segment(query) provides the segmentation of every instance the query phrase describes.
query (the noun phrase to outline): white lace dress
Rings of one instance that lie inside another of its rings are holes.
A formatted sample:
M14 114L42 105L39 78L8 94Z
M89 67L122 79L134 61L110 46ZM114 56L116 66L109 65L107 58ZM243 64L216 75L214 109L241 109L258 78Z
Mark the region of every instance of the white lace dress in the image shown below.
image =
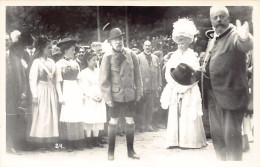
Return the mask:
M98 82L99 71L98 67L93 70L89 69L90 68L86 68L80 72L78 76L80 86L82 91L85 95L84 104L84 110L83 125L85 130L96 130L94 129L103 130L104 128L104 124L107 120L106 112L106 108L104 100L103 99L100 103L92 99L96 96L101 97L101 93Z
M202 122L202 103L201 96L199 88L197 84L190 86L185 86L181 85L174 81L170 74L170 69L175 68L181 63L187 64L195 70L199 68L199 61L196 56L196 53L191 49L189 49L183 53L179 50L175 51L172 55L166 66L166 71L165 76L167 83L164 89L160 100L162 108L166 109L169 108L169 111L167 129L165 147L176 146L187 148L200 148L206 146L206 139L204 129ZM177 93L182 93L185 92L183 96L181 108L181 113L178 119L177 106Z

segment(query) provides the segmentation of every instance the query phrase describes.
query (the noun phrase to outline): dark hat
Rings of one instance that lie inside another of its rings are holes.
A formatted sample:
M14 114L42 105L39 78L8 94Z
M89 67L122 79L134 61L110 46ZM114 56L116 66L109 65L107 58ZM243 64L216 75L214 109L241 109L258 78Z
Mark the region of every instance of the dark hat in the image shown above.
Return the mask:
M63 44L68 43L75 44L76 42L77 41L69 37L67 37L63 39L56 45L59 47L61 47Z
M121 36L125 34L123 33L122 32L119 28L115 28L111 30L109 36L108 40L110 40Z
M22 34L21 32L20 38L19 36L18 42L24 46L28 46L32 45L34 40L32 36L29 32L23 32Z
M35 45L36 50L40 50L44 48L47 44L51 42L51 40L46 37L40 37L36 40Z
M186 64L182 63L181 63L175 68L171 68L170 73L173 79L178 83L182 85L191 85L200 79L199 75L200 77L200 71L196 71Z

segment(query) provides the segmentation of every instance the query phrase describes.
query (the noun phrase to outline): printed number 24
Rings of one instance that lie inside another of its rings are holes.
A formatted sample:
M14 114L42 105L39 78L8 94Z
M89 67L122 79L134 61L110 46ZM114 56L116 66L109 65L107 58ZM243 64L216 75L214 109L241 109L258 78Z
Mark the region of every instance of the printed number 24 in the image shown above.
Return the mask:
M56 143L55 146L55 148L59 149L57 148L63 148L62 144L60 143Z

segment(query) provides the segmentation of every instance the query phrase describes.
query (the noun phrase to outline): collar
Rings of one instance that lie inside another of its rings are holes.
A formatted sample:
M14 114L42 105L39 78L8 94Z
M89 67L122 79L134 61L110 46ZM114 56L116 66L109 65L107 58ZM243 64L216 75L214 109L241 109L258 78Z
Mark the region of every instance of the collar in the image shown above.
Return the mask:
M70 58L64 57L65 60L70 61L72 59Z
M214 32L214 36L216 37L216 41L217 40L221 38L230 32L232 28L230 24L229 25L229 26L224 32L220 34L216 34L216 32Z
M112 50L117 53L121 53L122 54L124 49L123 49L120 51L115 50L112 46Z
M152 53L148 54L144 52L143 53L147 56L151 56Z
M80 63L81 63L81 60L77 58L76 57L76 61Z

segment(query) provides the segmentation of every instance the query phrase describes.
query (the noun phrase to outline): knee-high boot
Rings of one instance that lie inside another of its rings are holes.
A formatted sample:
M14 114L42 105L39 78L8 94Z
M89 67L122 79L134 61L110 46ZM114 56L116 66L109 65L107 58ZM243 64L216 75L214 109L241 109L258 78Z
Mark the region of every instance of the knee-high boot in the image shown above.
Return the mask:
M140 158L135 152L133 147L134 141L134 140L135 124L128 124L126 123L125 127L126 139L127 143L127 147L128 157L134 159L140 159Z
M114 154L115 146L115 142L117 131L117 125L115 124L116 125L112 124L109 124L108 127L108 160L114 160Z

